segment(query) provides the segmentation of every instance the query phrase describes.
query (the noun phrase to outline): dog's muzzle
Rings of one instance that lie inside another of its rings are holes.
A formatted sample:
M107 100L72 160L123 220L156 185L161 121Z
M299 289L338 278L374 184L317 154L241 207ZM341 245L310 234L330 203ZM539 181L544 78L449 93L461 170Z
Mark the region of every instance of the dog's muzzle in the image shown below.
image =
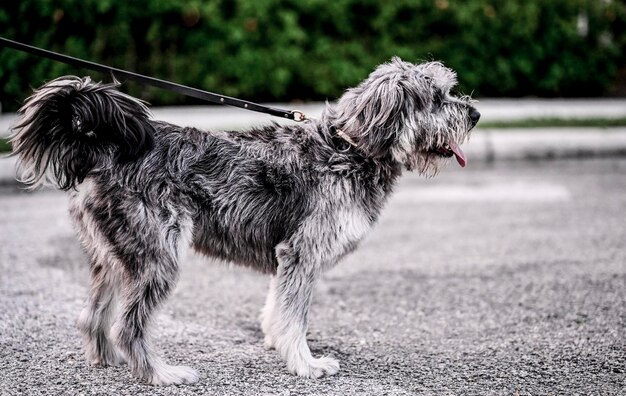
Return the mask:
M430 153L438 155L444 157L448 158L454 155L457 161L461 167L465 167L467 162L465 154L462 150L457 144L452 142L453 143L446 143L439 147L429 150Z

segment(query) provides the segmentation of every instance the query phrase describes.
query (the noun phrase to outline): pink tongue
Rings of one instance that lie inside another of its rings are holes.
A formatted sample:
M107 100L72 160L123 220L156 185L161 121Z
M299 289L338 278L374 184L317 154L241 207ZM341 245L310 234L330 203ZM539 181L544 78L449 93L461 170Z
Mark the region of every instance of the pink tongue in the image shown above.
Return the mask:
M466 159L465 155L461 149L456 143L453 142L449 144L450 148L453 152L457 160L457 161L461 167L465 167L467 162Z

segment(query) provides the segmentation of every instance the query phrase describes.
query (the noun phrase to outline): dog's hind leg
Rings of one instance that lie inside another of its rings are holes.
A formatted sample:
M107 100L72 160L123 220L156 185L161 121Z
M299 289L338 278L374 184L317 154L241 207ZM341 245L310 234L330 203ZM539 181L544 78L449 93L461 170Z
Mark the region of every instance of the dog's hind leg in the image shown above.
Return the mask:
M83 335L87 360L91 364L105 366L115 366L125 363L124 358L110 340L108 334L111 324L111 319L114 312L115 296L115 290L109 278L107 266L109 264L102 265L93 260L91 268L91 286L88 299L84 308L78 320L78 326Z
M338 361L330 357L313 358L306 340L306 333L308 325L308 314L313 288L321 271L319 263L303 261L309 259L310 256L286 243L280 243L276 249L276 255L279 263L275 280L275 303L273 319L269 331L273 345L285 360L289 371L300 376L312 378L336 374L339 369Z
M158 249L159 242L152 239L154 246L144 246L132 256L127 256L125 264L128 269L124 277L121 295L121 306L117 321L113 326L112 333L117 344L127 357L129 366L134 375L145 381L155 385L162 385L192 383L198 380L198 373L191 368L183 366L171 366L164 363L158 355L154 352L150 343L149 327L152 316L157 308L169 294L175 283L178 271L178 263L176 257L165 249Z

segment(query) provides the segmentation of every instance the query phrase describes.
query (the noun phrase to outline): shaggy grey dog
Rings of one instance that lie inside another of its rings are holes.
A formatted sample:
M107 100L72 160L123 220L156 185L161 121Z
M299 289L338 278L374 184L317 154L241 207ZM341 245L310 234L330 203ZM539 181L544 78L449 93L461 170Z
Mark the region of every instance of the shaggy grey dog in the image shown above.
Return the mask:
M78 324L84 336L88 362L104 366L128 363L134 375L151 384L193 383L199 376L193 368L166 365L151 347L148 329L156 308L163 303L177 281L180 253L190 245L206 255L251 267L271 275L270 288L260 320L267 348L276 348L292 373L309 378L335 374L339 369L338 361L330 357L313 358L306 341L307 319L313 287L320 275L352 251L375 222L403 168L433 176L447 157L455 156L462 166L466 160L460 147L480 117L468 97L456 98L449 93L456 82L455 72L436 62L415 65L395 59L378 67L362 84L348 91L334 104L329 104L320 119L297 125L275 125L243 132L206 132L152 120L144 103L118 91L114 84L93 83L89 78L61 77L41 87L26 101L12 139L23 181L34 186L49 181L70 194L70 214L91 261L91 290Z

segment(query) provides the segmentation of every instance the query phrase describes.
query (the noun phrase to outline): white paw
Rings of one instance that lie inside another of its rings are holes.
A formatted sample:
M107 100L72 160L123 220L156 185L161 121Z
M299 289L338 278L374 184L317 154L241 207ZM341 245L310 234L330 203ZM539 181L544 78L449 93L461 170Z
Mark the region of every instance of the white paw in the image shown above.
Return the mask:
M336 374L339 370L340 366L338 360L330 357L323 357L317 359L301 360L288 364L288 370L292 373L302 377L313 378L318 378L325 375L328 376Z
M268 350L274 349L275 347L273 339L270 335L265 335L264 340L264 348Z
M189 367L183 366L170 366L165 364L155 367L155 371L150 382L151 384L156 385L186 384L189 384L197 382L199 378L197 371Z

